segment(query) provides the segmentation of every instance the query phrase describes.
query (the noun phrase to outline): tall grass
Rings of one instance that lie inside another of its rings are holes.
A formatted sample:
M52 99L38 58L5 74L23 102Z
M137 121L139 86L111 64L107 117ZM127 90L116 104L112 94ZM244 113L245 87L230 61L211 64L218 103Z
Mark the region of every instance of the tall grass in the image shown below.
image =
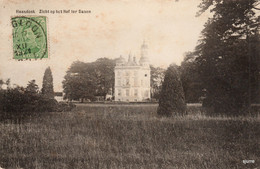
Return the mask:
M207 117L203 113L201 108L188 107L189 114L183 117L163 118L157 117L156 112L157 105L124 105L118 106L114 105L78 105L75 111L43 114L38 117L25 121L21 125L6 123L0 123L0 166L4 168L10 167L35 168L69 168L145 168L149 169L158 168L251 168L259 166L259 160L260 148L258 143L260 135L259 122L259 118L249 118ZM256 162L252 164L243 164L242 160L252 160Z

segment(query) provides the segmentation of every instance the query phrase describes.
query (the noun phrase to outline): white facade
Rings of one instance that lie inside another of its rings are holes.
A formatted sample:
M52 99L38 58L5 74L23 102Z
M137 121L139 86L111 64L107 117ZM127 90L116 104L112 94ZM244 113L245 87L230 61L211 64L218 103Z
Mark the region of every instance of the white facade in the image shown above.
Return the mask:
M130 54L127 63L125 60L122 56L119 58L116 64L115 71L115 101L144 101L148 99L150 99L150 67L148 57L147 58L148 49L147 45L144 43L141 47L141 57L139 62L137 62L136 57L132 57Z

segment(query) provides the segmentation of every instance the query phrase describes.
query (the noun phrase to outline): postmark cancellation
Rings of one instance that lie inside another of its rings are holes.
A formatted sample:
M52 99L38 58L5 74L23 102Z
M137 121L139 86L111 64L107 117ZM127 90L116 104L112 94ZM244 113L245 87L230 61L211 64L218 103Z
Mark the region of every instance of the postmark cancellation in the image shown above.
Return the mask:
M47 29L47 20L46 16L17 16L11 18L11 22L13 29L12 33L13 37L13 59L17 60L21 60L36 59L48 58Z

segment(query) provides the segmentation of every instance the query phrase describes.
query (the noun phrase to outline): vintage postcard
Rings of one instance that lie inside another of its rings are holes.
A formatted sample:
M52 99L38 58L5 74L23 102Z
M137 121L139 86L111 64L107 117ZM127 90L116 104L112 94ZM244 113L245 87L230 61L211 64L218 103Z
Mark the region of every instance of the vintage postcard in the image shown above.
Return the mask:
M259 156L260 68L260 5L259 0L88 0L0 0L0 169L19 168L27 169L32 168L66 168L70 169L85 168L101 169L130 168L164 169L169 168L256 168L260 166Z

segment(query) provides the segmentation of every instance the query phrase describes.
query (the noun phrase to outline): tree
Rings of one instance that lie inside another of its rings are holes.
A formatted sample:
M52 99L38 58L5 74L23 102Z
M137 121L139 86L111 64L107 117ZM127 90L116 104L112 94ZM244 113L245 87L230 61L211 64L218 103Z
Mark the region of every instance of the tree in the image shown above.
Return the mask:
M220 114L221 113L228 115L239 115L244 113L250 108L251 101L259 89L256 89L259 82L259 53L256 52L259 45L259 36L257 35L259 23L259 16L257 16L254 10L258 4L258 0L240 0L230 1L208 0L204 0L200 5L201 9L198 14L205 12L209 7L214 14L213 17L208 20L202 33L202 38L194 53L197 55L196 61L199 67L199 73L202 79L204 85L207 91L207 101L209 106L213 108L214 113Z
M11 80L8 78L5 83L9 88L11 83Z
M35 80L30 80L32 81L29 81L26 88L26 92L30 93L35 94L39 93L39 89L38 85L37 85Z
M40 96L39 89L38 85L37 85L35 80L30 80L32 81L29 81L26 88L25 87L25 91L24 93L21 89L23 88L20 88L20 91L19 88L15 88L21 95L20 100L21 98L20 102L24 102L22 103L24 104L18 103L23 106L20 107L24 107L26 108L30 107L29 109L33 110L35 108L31 108L33 107L37 108L35 107L37 106L40 99ZM26 106L23 105L27 104L26 105Z
M195 56L193 52L190 52L186 54L186 55L183 62L181 64L180 71L181 73L180 74L183 87L185 96L185 99L187 103L198 103L201 96L202 97L203 95L202 90L203 92L203 87L200 76L198 70L199 70L198 66L195 61Z
M151 65L150 67L151 71L151 77L150 81L151 85L151 97L157 100L159 99L160 94L165 73L165 69L159 67L155 67Z
M184 115L186 111L186 106L183 89L182 85L177 68L178 67L174 65L170 65L166 71L164 79L162 86L162 89L160 95L159 102L159 106L157 110L158 115L166 116L179 115Z
M114 72L115 64L115 60L113 60L106 58L102 58L98 59L94 62L93 62L95 69L94 74L95 72L97 88L96 95L103 96L105 97L112 89L113 92L114 88L114 84L115 78Z
M65 99L74 100L79 100L83 101L85 99L95 100L95 96L103 96L105 97L110 91L114 89L114 74L115 60L113 60L105 58L101 58L96 61L91 63L78 62L80 61L78 61L73 63L67 72L65 76L65 78L63 82L63 86L65 95L64 97Z
M52 73L50 67L48 67L45 71L43 78L42 91L43 96L45 96L47 98L53 99L54 97L53 81Z
M0 91L2 88L2 84L3 86L4 82L1 78L0 81Z
M92 65L77 61L76 63L75 61L67 72L65 76L65 80L63 82L63 86L65 95L64 97L65 99L74 100L79 100L83 101L83 99L93 99L95 91L95 87L94 82L95 77L92 74L93 71L94 73L94 69Z

